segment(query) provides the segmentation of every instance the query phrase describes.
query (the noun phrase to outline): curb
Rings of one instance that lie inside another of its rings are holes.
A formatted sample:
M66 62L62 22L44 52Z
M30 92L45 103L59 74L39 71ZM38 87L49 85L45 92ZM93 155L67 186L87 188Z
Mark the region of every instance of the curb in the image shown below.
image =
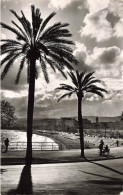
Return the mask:
M116 156L118 157L106 158L106 157L101 159L97 158L90 159L88 158L82 159L84 158L74 159L60 159L62 160L58 159L60 160L53 159L47 160L49 159L43 159L33 158L32 166L34 164L48 164L52 163L50 164L61 163L72 163L92 161L97 161L110 160L119 159L123 158L123 156ZM6 159L8 158L5 158L1 159L1 165L23 165L25 164L25 160L24 158L20 158L18 159L14 158L10 160L10 158Z

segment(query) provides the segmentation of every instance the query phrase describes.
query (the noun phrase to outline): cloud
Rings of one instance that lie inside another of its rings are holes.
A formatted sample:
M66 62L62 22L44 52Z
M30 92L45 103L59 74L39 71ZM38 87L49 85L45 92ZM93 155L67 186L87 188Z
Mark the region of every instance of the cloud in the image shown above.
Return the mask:
M100 63L107 64L111 64L116 62L117 58L118 55L119 57L120 53L120 49L114 46L114 47L109 48L105 48L100 56Z
M96 71L96 77L99 78L106 78L106 77L110 78L114 78L121 79L123 75L122 67L123 61L123 51L119 48L115 46L111 47L94 47L92 51L88 50L86 46L82 43L80 42L76 42L76 47L74 51L74 55L75 55L79 62L79 66L77 66L77 69L84 72L85 68L87 72Z
M89 54L86 59L86 64L88 64L91 68L92 66L94 71L95 70L97 75L102 78L106 77L113 78L121 78L122 76L122 62L123 64L122 52L118 47L114 46L113 47L109 47L105 48L106 47L101 48L95 47L92 52L90 56Z
M123 90L123 79L107 78L102 79L103 81L103 83L104 81L107 87L107 91L108 90L116 91Z
M88 3L86 4L88 9L89 9L90 12L94 13L104 9L108 7L109 5L110 0L101 0L103 1L97 0L87 0L86 2Z
M91 38L95 38L97 42L100 42L105 41L112 38L113 37L123 37L123 17L122 19L123 14L122 13L123 9L123 5L121 6L122 8L118 10L117 7L119 8L119 4L118 0L115 4L113 0L111 1L106 0L102 1L98 0L87 0L87 6L89 10L89 12L85 17L83 23L84 21L84 25L81 26L80 33L81 37L86 36L90 36Z
M85 16L84 21L83 21L85 25L81 27L80 33L82 37L85 36L90 36L91 38L95 38L98 42L108 39L112 36L112 29L110 24L106 19L107 14L107 10L102 10L104 11L101 11L97 13L90 13Z
M123 18L119 19L119 20L118 24L117 22L114 28L114 36L119 37L123 37Z
M68 1L64 0L50 0L50 2L48 6L50 8L56 8L58 10L59 9L63 9L70 5L72 2L79 1L77 0L66 0Z

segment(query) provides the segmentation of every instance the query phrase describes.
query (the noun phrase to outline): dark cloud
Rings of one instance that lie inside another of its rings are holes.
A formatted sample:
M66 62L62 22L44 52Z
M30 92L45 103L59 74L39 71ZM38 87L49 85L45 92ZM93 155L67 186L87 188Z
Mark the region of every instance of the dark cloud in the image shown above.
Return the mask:
M108 64L115 63L116 60L118 55L120 54L119 48L115 47L110 48L105 49L105 51L103 51L103 52L100 56L100 63Z
M26 76L27 78L27 73L26 68L24 68L21 74L19 83L16 85L15 82L16 77L18 72L19 66L17 63L15 63L8 72L3 81L1 81L1 88L4 90L10 90L18 92L20 90L22 90L27 89L28 85L27 84L27 80Z
M112 29L119 20L120 20L120 17L113 12L108 12L107 16L106 17L106 18L110 23L112 27Z

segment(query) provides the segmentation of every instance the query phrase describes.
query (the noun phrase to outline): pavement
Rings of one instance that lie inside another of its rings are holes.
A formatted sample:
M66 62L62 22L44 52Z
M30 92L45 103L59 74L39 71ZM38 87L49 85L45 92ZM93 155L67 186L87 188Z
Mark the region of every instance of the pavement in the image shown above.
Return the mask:
M94 161L66 163L39 164L34 164L30 166L20 165L3 165L1 171L1 195L17 195L21 194L25 195L28 194L37 195L123 195L123 158L119 159L108 160L98 161Z
M85 149L85 155L86 159L80 157L80 149L69 150L57 151L33 151L33 159L32 164L39 164L58 163L62 163L79 162L83 162L87 160L92 161L105 160L114 159L123 158L123 146L121 147L110 148L110 154L108 157L107 155L101 156L99 155L98 148L90 149ZM1 153L1 165L21 165L25 164L25 161L26 151L9 151L6 153Z

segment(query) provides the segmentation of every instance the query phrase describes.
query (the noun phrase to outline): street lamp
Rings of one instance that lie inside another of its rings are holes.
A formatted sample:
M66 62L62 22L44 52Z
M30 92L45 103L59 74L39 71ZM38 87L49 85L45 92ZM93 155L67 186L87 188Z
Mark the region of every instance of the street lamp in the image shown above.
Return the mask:
M105 130L105 139L106 137L106 130L107 126L105 122L104 124Z

